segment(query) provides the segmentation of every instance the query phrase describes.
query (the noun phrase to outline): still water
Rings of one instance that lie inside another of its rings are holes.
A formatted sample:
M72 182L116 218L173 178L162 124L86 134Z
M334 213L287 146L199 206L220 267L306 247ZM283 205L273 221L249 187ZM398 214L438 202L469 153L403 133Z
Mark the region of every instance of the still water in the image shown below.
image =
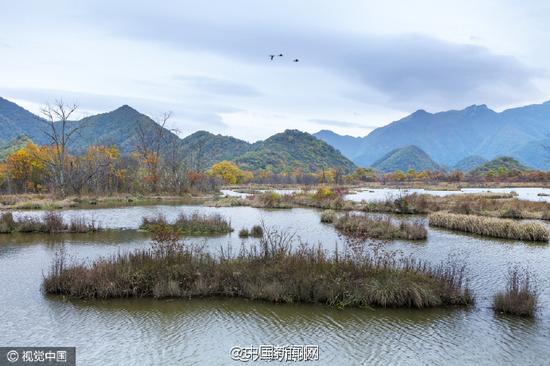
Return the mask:
M56 251L63 247L76 260L89 260L97 257L148 246L148 235L134 231L52 236L38 235L0 236L0 345L45 346L77 346L78 365L212 365L241 364L230 359L229 352L232 346L306 344L320 345L320 365L378 365L399 364L408 365L523 364L546 365L550 359L550 249L548 245L535 245L512 241L494 240L429 228L429 240L422 242L394 242L387 247L436 263L451 256L466 261L471 286L478 300L472 309L449 308L424 310L366 309L339 310L324 306L302 305L281 305L233 299L177 300L154 300L72 301L46 296L40 291L40 284ZM153 206L124 208L62 211L65 216L85 216L111 228L137 228L142 217L162 213L170 219L182 212L218 212L231 220L235 233L205 240L210 251L229 245L238 248L241 244L236 231L261 222L292 231L302 240L323 245L329 250L342 243L332 226L319 223L319 211L309 209L263 210L246 207L218 208L179 206ZM527 264L535 274L541 295L541 309L534 321L494 315L489 308L492 294L503 287L508 264ZM40 215L37 211L23 214Z
M543 201L550 202L550 189L546 188L526 187L518 188L463 188L459 190L440 190L412 189L379 188L375 189L366 188L361 189L356 192L346 195L345 199L358 202L363 201L371 202L397 198L404 195L416 193L419 194L427 194L437 196L443 196L461 194L484 193L510 193L515 192L517 199L533 201Z

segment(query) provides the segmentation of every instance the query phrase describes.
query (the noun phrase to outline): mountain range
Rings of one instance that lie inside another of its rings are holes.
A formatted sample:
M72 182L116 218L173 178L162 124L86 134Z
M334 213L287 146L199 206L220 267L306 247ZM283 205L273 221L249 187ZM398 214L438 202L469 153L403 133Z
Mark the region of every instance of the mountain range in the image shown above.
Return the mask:
M321 130L314 135L340 150L344 155L360 166L370 166L390 151L410 145L414 145L426 152L432 159L442 165L452 167L465 158L473 156L489 160L501 156L512 156L525 165L541 169L550 169L550 161L544 157L550 155L545 147L550 145L550 101L540 104L536 104L505 110L499 113L490 109L485 105L473 105L461 110L453 110L435 113L430 113L421 109L404 118L374 130L364 137L341 136L329 130Z
M372 167L383 172L395 170L452 170L471 171L491 160L503 156L508 156L518 160L520 165L550 170L550 153L547 148L550 144L550 102L511 109L498 113L482 105L474 105L464 109L433 113L419 110L404 118L374 130L363 138L337 134L329 130L322 130L312 135L298 130L289 130L273 135L265 140L252 143L229 136L218 135L205 131L198 131L182 139L170 130L164 130L163 153L177 149L179 158L195 169L203 170L222 160L232 160L245 169L254 170L270 169L275 172L298 170L312 172L327 168L338 168L347 173L357 166ZM126 104L110 112L94 115L69 123L80 128L78 137L74 139L71 149L77 153L83 152L90 145L115 145L125 154L132 152L139 142L138 128L147 136L153 136L160 126L155 121ZM0 152L5 154L29 139L38 144L45 144L49 142L43 130L47 127L44 120L12 102L0 97Z
M177 150L178 158L194 169L205 170L217 162L224 160L234 161L244 169L253 170L269 169L277 173L291 171L297 169L306 172L316 172L322 169L336 168L348 173L356 168L355 164L345 157L335 148L310 134L296 130L287 130L272 136L265 140L251 143L228 136L216 135L206 131L198 131L182 139L166 128L163 135L162 153L167 154ZM127 154L135 150L140 141L140 136L153 136L158 132L159 126L154 120L129 106L125 105L110 112L87 117L77 121L70 121L68 129L78 128L78 133L72 140L71 150L79 154L91 145L116 145L123 154ZM38 144L50 143L44 131L48 126L43 119L12 102L0 97L0 150L8 152L16 146L20 146L27 138Z
M410 145L401 148L395 149L389 152L381 158L372 164L372 168L384 173L391 172L398 170L405 172L411 169L418 171L423 171L427 170L434 171L442 171L445 169L430 158L428 154L421 149L414 145Z

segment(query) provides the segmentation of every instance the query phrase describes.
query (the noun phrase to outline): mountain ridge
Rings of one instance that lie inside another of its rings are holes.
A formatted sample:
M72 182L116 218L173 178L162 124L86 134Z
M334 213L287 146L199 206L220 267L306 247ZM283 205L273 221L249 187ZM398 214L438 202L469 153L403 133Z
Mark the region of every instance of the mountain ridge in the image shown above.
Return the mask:
M429 155L417 146L413 145L409 145L404 147L392 150L371 165L372 168L385 173L399 170L405 172L413 168L416 172L428 170L433 171L441 171L445 170L441 166L431 159Z
M252 144L234 137L202 131L197 131L181 139L170 130L164 128L161 154L171 154L178 161L194 169L205 170L215 163L224 160L235 161L245 169L262 170L268 168L277 173L297 169L306 172L314 172L318 169L335 168L348 172L355 168L354 164L329 144L307 133L294 130L288 130ZM141 142L142 137L149 139L158 133L160 125L146 115L126 104L111 111L68 122L69 130L79 129L69 147L76 153L83 153L89 145L116 145L123 154L130 154ZM49 142L45 135L39 127L44 121L39 117L10 101L1 98L0 103L0 144L7 144L19 136L25 136L38 144L45 144ZM138 134L138 127L143 133ZM19 124L22 128L15 128ZM8 133L10 129L15 131Z
M420 109L398 120L374 130L364 137L348 137L324 130L313 134L331 144L360 166L369 166L391 150L412 144L418 146L441 165L453 166L460 160L471 155L478 155L489 160L504 155L510 155L526 165L541 169L550 169L550 162L539 157L546 152L545 146L550 145L550 100L539 104L534 104L507 109L501 112L496 112L483 104L474 104L461 110L451 110L432 113Z

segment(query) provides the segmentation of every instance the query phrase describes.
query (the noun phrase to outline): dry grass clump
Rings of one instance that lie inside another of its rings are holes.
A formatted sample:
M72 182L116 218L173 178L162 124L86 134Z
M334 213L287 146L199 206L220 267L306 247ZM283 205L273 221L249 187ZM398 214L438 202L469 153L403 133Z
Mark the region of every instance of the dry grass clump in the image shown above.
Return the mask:
M248 238L250 235L250 233L248 229L246 228L242 228L239 232L238 234L240 238Z
M496 294L493 298L493 302L492 307L495 312L528 317L534 317L537 308L538 298L538 294L531 282L531 277L529 271L525 269L521 269L516 266L509 270L507 285L506 289Z
M321 223L329 223L329 224L334 222L336 218L336 214L335 211L331 210L324 210L321 214L321 215L320 219Z
M254 225L250 230L246 228L242 228L239 232L239 237L242 238L254 237L255 238L260 238L263 236L264 230L263 232L263 227L260 225Z
M47 233L51 234L58 233L80 233L93 232L102 230L95 221L89 222L82 217L72 218L67 224L60 213L50 211L44 213L41 217L25 216L14 218L12 212L5 212L0 215L0 233L8 234L11 233Z
M253 207L264 208L272 208L283 209L292 208L292 204L289 199L288 195L283 195L273 191L265 192L251 196L249 196Z
M519 219L523 219L525 218L525 214L520 210L516 208L512 207L509 207L504 209L500 215L501 218Z
M252 237L259 238L263 237L264 233L264 231L263 226L259 225L255 225L251 228L250 233L250 234Z
M336 220L335 227L339 232L349 237L363 239L371 238L388 240L395 239L422 240L427 238L427 231L422 222L418 220L413 222L402 220L398 222L394 222L390 217L371 217L367 215L347 214Z
M550 234L547 228L543 225L539 223L528 222L521 222L505 219L447 213L437 212L429 215L429 225L432 226L492 237L528 241L537 241L548 242Z
M202 214L195 212L188 215L182 212L173 223L169 223L164 216L160 215L151 218L143 217L140 229L153 232L163 227L172 227L181 235L217 235L226 234L232 232L233 230L229 221L219 214Z
M83 299L131 297L237 297L283 303L318 303L341 307L362 307L369 306L421 308L448 305L467 305L473 303L473 299L464 280L464 266L449 263L434 267L408 257L376 256L369 252L347 250L329 255L321 247L302 244L294 247L292 235L267 229L259 243L251 247L242 246L238 254L232 255L230 250L222 250L218 257L210 254L202 247L178 241L176 231L165 227L155 235L153 248L118 254L110 257L98 259L88 264L69 264L64 256L60 255L54 261L43 283L43 289L50 294L60 294Z

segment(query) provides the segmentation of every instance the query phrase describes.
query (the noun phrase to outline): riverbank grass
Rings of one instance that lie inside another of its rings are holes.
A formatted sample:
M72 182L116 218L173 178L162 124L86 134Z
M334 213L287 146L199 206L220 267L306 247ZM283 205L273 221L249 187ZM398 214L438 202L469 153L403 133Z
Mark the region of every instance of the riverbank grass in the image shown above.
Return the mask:
M335 227L338 232L348 237L359 239L367 239L372 238L386 240L400 239L413 240L423 240L427 238L427 231L424 225L421 221L415 221L411 222L403 220L395 222L389 216L383 217L372 217L367 215L351 214L346 214L335 221Z
M197 212L194 212L190 214L181 213L172 224L167 221L165 217L161 215L154 217L142 217L142 223L139 228L146 231L155 232L165 227L169 227L175 230L178 234L183 235L197 236L204 235L220 235L229 233L233 231L230 222L222 216L218 214L201 214Z
M518 240L527 241L548 242L550 234L547 228L543 225L539 223L529 222L521 222L508 219L493 218L470 215L457 214L438 212L429 215L429 224L430 226L443 228L491 237Z
M493 298L493 302L492 307L495 312L526 317L534 317L537 308L538 298L538 294L531 282L531 276L527 270L523 270L517 267L513 267L509 272L506 290L497 293Z
M474 301L463 279L464 268L460 266L441 265L433 267L407 257L383 256L376 257L349 251L329 255L319 247L302 244L293 249L288 240L291 236L269 230L255 247L243 247L236 256L227 255L231 251L224 251L215 256L194 245L175 241L174 236L162 234L162 241L156 240L152 248L117 254L110 257L98 259L88 264L78 263L69 264L64 256L57 256L43 282L43 290L49 294L56 294L85 299L101 299L135 297L152 297L156 298L173 297L187 298L198 297L236 297L280 303L318 303L341 307L403 307L420 308L450 305L468 305Z
M57 212L50 211L45 213L39 217L37 216L28 216L14 217L11 212L5 212L0 215L0 234L25 233L46 233L50 234L61 233L83 233L100 231L103 229L94 221L88 221L81 217L73 217L68 222L64 220L61 214Z

